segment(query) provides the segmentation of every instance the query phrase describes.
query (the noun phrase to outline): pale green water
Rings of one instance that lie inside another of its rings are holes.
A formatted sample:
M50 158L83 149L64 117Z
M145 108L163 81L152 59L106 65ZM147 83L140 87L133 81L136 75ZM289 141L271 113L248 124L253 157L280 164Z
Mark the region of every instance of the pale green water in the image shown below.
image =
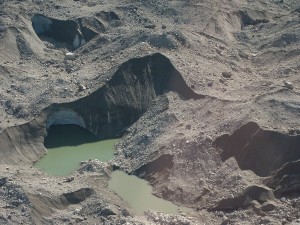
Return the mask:
M99 139L85 129L75 125L64 125L60 126L54 126L49 129L47 137L45 139L45 146L48 150L48 153L40 160L34 164L34 166L43 170L49 174L57 176L68 176L79 167L81 161L92 159L98 159L103 162L108 161L114 158L114 150L113 146L117 143L118 139L99 141Z
M112 174L111 180L109 181L109 185L110 189L114 191L124 200L128 202L131 207L135 210L138 215L143 215L143 213L149 209L166 213L171 214L179 214L179 209L186 213L192 212L192 209L177 206L171 202L165 200L152 195L152 187L148 183L148 182L135 176L127 174L121 171L114 171Z
M75 125L63 125L59 126L54 126L49 129L47 137L45 139L45 146L48 150L48 153L42 159L37 162L34 166L43 170L51 175L60 176L68 176L79 167L81 161L92 159L98 159L103 162L108 161L114 158L114 150L113 146L117 143L118 139L99 141L99 139L85 129ZM152 188L147 181L120 171L113 171L111 180L109 182L110 189L114 191L134 209L138 215L142 215L144 211L151 209L153 210L171 214L178 214L179 209L185 212L190 212L193 210L183 207L179 207L170 202L152 195Z

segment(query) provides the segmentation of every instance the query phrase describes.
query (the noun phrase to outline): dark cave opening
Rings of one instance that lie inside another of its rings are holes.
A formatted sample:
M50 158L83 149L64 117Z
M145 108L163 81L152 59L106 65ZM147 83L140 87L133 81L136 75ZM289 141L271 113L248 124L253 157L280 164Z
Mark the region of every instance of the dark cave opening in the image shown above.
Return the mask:
M86 129L77 125L71 124L66 124L62 125L53 125L48 129L47 130L47 134L44 140L44 145L47 149L52 148L57 148L65 146L76 146L81 145L87 143L93 143L99 141L99 139L95 135L91 133Z
M241 22L241 28L243 28L247 26L253 25L253 26L263 23L267 23L270 22L266 19L258 19L250 18L252 17L248 14L249 13L244 11L240 11L238 12Z
M63 205L76 204L77 204L83 201L93 195L96 192L93 189L89 188L82 188L76 191L63 194L60 196L60 200L65 204Z
M0 159L1 162L8 162L13 163L21 161L26 162L35 162L46 153L43 142L48 128L52 125L57 125L72 124L81 126L102 140L121 137L127 132L129 127L133 124L150 108L155 107L159 110L167 110L168 106L168 100L165 94L170 91L175 92L184 100L192 99L196 100L205 98L205 96L195 92L189 87L180 73L172 64L170 60L162 54L157 53L155 54L131 59L125 62L118 68L107 82L97 90L89 95L69 103L55 103L44 109L38 118L23 125L8 129L0 134L0 141L4 147L3 149L14 149L9 151L5 152L5 157ZM19 154L18 149L22 149L26 154ZM37 146L39 150L32 148L33 143ZM159 97L159 102L155 101ZM14 134L7 134L10 132Z
M46 41L52 44L57 48L66 48L69 50L75 50L82 46L96 36L97 33L87 27L83 27L81 24L81 19L75 20L60 20L51 18L41 15L37 14L32 17L32 25L35 32L39 37L42 41Z
M79 168L82 162L91 159L96 159L102 162L107 162L114 159L114 146L118 141L118 139L110 139L104 140L99 138L86 129L78 125L70 124L64 124L62 125L53 125L47 130L47 134L44 139L44 145L47 150L47 154L41 158L41 159L34 163L34 166L42 170L48 174L56 176L66 176L70 175Z
M231 135L226 134L218 138L214 143L216 147L222 150L221 156L223 161L224 161L231 157L235 157L241 169L246 170L251 170L259 176L265 177L266 176L270 176L272 172L278 169L286 163L300 159L300 135L293 136L274 131L263 130L255 122L250 122L237 130Z

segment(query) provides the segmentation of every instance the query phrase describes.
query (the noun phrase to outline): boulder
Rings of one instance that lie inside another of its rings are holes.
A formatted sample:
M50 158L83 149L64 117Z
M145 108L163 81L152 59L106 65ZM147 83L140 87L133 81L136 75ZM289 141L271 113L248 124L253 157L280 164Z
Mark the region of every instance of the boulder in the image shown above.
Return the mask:
M76 57L75 53L68 52L67 54L66 52L65 59L66 60L75 60L76 58Z

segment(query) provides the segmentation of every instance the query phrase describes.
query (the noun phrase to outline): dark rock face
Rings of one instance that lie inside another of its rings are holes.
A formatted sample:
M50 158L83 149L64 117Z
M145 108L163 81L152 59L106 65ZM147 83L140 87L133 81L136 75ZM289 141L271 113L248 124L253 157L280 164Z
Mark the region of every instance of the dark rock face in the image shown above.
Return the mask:
M41 15L37 14L32 17L32 24L33 28L36 33L43 41L48 41L55 45L54 46L58 47L63 44L70 50L75 50L96 36L97 33L88 27L82 25L82 19L72 20L60 20L51 18Z
M43 139L46 134L46 128L54 124L76 124L82 126L97 136L103 139L112 138L122 135L127 128L140 118L139 117L148 110L156 97L162 95L168 91L176 92L184 99L197 99L205 97L194 92L185 82L181 74L177 71L166 57L160 54L155 54L145 57L132 59L122 64L117 70L106 84L95 92L88 96L70 103L54 104L45 109L38 118L24 125L7 129L0 134L0 141L1 147L0 154L5 154L5 157L1 157L0 161L4 161L9 163L20 162L32 162L38 160L46 151L43 145ZM49 118L51 125L47 124Z
M151 181L151 175L153 175L157 173L162 173L164 172L168 174L167 171L168 169L172 169L174 163L173 160L174 156L172 155L165 154L160 156L156 159L147 164L142 166L136 171L134 172L138 175Z
M287 163L273 173L267 180L267 185L274 189L274 193L276 197L280 197L288 195L298 195L300 190L300 176L299 172L300 166L300 160L295 160L297 161L289 162Z
M265 17L264 13L260 12L252 12L253 15L252 16L250 11L250 13L246 11L239 11L238 13L240 17L241 21L241 24L242 28L248 26L253 25L253 26L257 25L261 23L267 23L269 22Z
M231 157L235 157L241 169L246 170L251 170L260 176L269 176L274 171L286 163L300 158L300 152L298 151L300 144L300 135L292 136L277 132L264 130L257 125L256 123L250 122L234 132L232 135L223 135L215 141L215 145L223 151L221 155L222 159L225 160Z
M0 153L1 157L0 161L5 163L12 164L21 164L35 161L41 157L41 156L47 152L43 144L44 134L45 136L44 124L38 120L34 120L29 123L20 126L7 128L0 134Z
M99 137L104 139L118 136L127 128L135 122L151 105L153 100L158 96L168 91L172 91L176 92L184 99L192 99L202 98L203 96L196 94L185 82L179 72L175 69L167 58L160 54L133 59L122 64L109 81L99 90L84 98L71 103L57 105L53 105L46 109L49 115L53 112L63 109L71 109L76 112L83 118L87 129Z
M65 47L70 50L75 50L93 39L98 33L102 33L106 31L108 26L116 27L121 23L119 16L115 12L111 11L108 12L102 11L91 17L76 18L76 19L61 20L52 18L42 15L38 14L34 15L31 19L33 28L35 32L39 37L43 41L49 42L53 44L56 48Z
M91 196L94 192L94 190L89 188L81 188L83 189L77 190L77 191L64 194L60 197L63 202L65 202L65 205L72 204L77 204L83 201L87 198Z

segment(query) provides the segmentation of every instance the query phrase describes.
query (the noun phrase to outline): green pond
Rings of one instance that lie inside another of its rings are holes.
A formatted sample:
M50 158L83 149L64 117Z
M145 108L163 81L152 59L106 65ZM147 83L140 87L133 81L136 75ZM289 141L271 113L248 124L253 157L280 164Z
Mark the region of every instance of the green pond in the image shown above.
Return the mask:
M118 141L118 139L106 140L99 141L98 138L82 127L75 125L59 125L55 126L51 126L45 139L44 145L48 149L48 153L44 157L33 165L51 175L60 176L68 176L78 168L81 161L92 159L98 159L103 162L111 160L114 158L114 146ZM153 210L171 214L178 214L179 209L185 212L191 212L191 209L180 207L170 202L152 195L152 188L147 181L120 171L114 171L109 182L109 188L115 192L133 208L138 215L142 215L144 211L151 209Z
M113 146L117 143L118 139L105 140L99 141L99 138L98 138L85 129L79 126L75 125L60 125L56 126L52 126L48 131L44 144L48 151L48 152L44 157L34 164L35 167L39 168L44 171L51 175L60 176L68 176L79 167L81 161L92 159L98 159L103 162L111 160L114 158L114 150Z
M109 181L109 185L110 189L114 191L133 208L138 215L143 215L143 213L149 209L156 211L159 211L170 214L178 214L180 209L184 213L192 212L192 209L177 206L171 202L155 196L152 193L152 188L148 182L133 175L129 175L124 172L120 171L114 171L112 174L111 180Z

